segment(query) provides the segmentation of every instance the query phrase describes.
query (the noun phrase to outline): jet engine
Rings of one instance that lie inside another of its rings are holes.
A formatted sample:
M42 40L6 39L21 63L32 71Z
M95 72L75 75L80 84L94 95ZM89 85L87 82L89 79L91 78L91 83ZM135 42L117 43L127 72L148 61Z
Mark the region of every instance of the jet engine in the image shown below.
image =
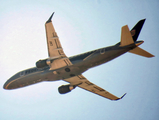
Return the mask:
M45 60L40 60L36 62L36 67L39 68L43 68L49 66L51 64L51 60L49 59L43 59Z
M75 88L77 86L72 85L68 84L70 85L63 85L58 88L58 90L60 94L64 94L69 92Z

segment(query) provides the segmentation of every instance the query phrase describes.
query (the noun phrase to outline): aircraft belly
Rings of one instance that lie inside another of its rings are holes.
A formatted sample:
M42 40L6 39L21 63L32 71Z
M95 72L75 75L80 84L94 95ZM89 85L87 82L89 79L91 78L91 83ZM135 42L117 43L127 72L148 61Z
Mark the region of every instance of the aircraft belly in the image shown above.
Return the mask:
M102 54L98 52L97 54L93 56L90 60L87 61L87 65L88 65L91 67L89 68L94 67L96 66L107 62L125 53L129 50L127 49L115 49L117 50L112 50L106 51L103 53Z
M70 66L64 67L60 69L50 71L52 72L54 77L51 77L50 75L50 79L46 80L49 81L53 81L58 80L65 79L75 76L79 75L85 71L87 70L83 68L80 68L80 67L76 65L74 65Z
M66 67L59 69L55 70L51 70L41 71L34 73L26 75L24 75L16 79L10 79L8 83L7 84L6 89L14 89L23 87L38 83L44 81L57 81L57 80L69 78L80 74L84 71L85 71L84 69L80 69L79 67L72 65L73 66Z
M39 77L38 73L32 73L34 74L24 75L26 76L21 76L21 77L11 81L8 85L8 89L14 89L27 86L33 84L37 83L42 81Z

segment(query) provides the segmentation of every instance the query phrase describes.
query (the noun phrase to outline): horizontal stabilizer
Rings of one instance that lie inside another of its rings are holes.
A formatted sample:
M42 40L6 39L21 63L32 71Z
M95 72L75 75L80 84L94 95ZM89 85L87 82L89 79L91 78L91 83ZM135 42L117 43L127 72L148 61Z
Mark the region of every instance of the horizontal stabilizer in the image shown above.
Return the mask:
M133 49L128 52L132 53L142 56L147 57L151 58L149 57L153 57L155 56L150 53L144 50L139 47L137 47Z
M131 34L127 25L126 25L122 27L121 34L121 39L120 46L125 46L131 44L135 43L134 42Z

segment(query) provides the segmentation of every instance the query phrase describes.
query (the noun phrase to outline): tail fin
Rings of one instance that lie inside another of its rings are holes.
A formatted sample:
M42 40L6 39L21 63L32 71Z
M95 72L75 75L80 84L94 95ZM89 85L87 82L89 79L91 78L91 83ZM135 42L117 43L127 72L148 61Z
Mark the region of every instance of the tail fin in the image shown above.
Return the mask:
M136 41L139 35L144 23L146 19L143 19L139 21L131 30L132 31L130 31L133 38L134 42Z
M122 27L121 38L120 46L122 47L123 46L129 45L134 43L136 46L135 48L129 51L130 52L141 56L148 57L154 57L154 55L153 55L148 52L144 50L139 47L138 46L144 42L142 41L134 42L136 41L134 41L130 31L129 30L128 26L126 25ZM138 36L142 27L141 24L140 20L134 28L139 28L139 30L135 29L132 30L137 30L138 32L134 35L136 40ZM138 26L139 26L139 22L140 24L140 27L135 27Z

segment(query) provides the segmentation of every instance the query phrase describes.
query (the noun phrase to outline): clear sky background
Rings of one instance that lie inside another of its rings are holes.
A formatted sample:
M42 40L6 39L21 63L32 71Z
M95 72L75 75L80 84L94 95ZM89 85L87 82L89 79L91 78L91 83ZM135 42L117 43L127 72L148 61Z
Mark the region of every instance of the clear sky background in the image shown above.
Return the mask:
M72 1L74 0L39 0L35 1L31 0L2 0L0 6L0 87L0 120L67 120L155 120L159 119L159 46L159 1L155 0L151 1L147 0L86 0ZM12 90L4 90L3 85L10 77L19 71L35 66L36 61L43 59L48 57L45 29L44 25L52 13L55 12L53 19L53 23L59 37L64 50L67 56L70 56L96 49L107 46L113 45L120 41L121 27L125 25L128 25L130 29L140 20L146 18L145 23L138 39L145 41L140 47L155 55L153 58L146 58L132 54L127 53L107 63L91 69L84 73L83 75L90 81L119 97L126 92L127 94L121 101L112 101L91 93L82 89L77 88L70 93L61 96L58 92L58 87L67 83L63 81L51 82L44 82L20 89Z

